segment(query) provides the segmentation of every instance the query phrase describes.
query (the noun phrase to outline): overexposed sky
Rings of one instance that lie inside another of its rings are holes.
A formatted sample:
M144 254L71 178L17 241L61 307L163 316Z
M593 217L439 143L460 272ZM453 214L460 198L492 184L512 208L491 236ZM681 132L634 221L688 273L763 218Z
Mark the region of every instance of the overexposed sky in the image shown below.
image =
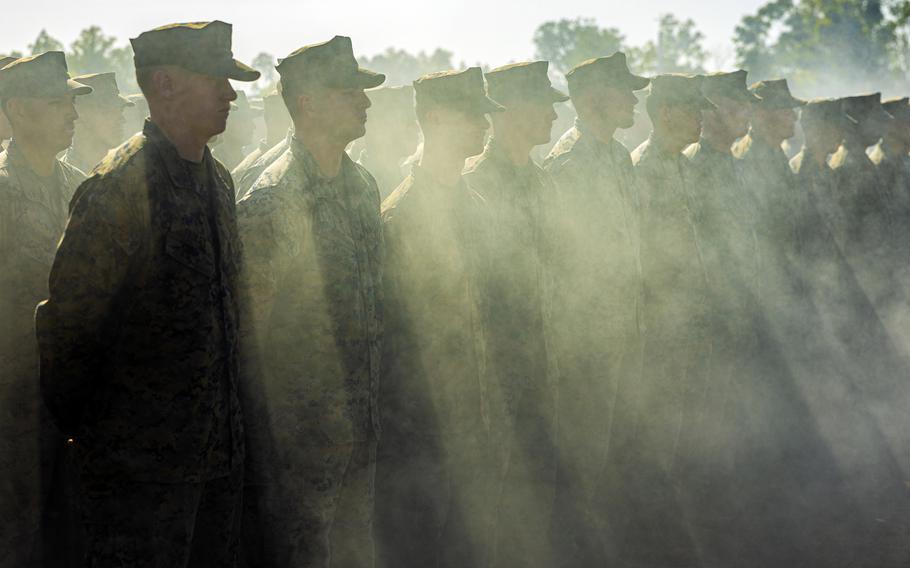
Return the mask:
M301 46L331 38L335 34L352 36L356 55L374 55L390 45L416 52L442 47L454 52L454 63L487 63L494 66L533 57L532 35L536 27L544 21L563 18L592 17L603 27L618 27L632 44L640 44L656 35L658 14L667 13L694 19L706 38L706 48L732 60L732 33L743 14L752 13L764 2L760 0L702 0L694 3L675 0L636 0L621 2L613 0L460 0L448 2L421 0L354 1L334 0L161 0L145 2L86 0L24 0L5 2L0 11L0 53L25 49L42 28L68 45L81 29L96 23L106 34L116 36L121 43L143 31L169 22L220 19L234 24L234 55L247 62L262 50L281 57Z

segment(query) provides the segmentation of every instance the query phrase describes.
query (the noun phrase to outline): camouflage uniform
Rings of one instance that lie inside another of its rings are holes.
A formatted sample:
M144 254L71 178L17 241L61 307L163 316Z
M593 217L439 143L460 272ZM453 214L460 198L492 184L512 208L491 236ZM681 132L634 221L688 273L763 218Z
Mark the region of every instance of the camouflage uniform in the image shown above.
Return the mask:
M385 327L381 401L384 428L377 467L377 538L382 544L380 556L382 566L483 566L484 543L491 530L490 481L497 474L489 451L484 344L477 297L478 261L476 257L478 215L483 213L483 200L461 183L454 187L442 186L416 165L411 174L383 203L383 225L387 250L385 271Z
M0 457L4 473L0 493L0 512L7 523L0 542L0 566L25 566L41 557L38 536L41 516L46 507L54 471L58 467L64 440L49 418L41 401L38 379L38 354L34 334L34 307L47 296L47 276L50 271L56 246L66 224L68 204L76 188L86 177L75 168L58 160L53 176L43 179L30 170L14 141L5 153L0 154L0 267L0 319L2 323L0 335L0 390L3 409L2 413Z
M818 467L810 474L812 492L804 494L805 501L815 507L816 524L808 525L821 532L812 542L825 542L826 560L833 566L870 565L897 566L906 561L906 552L900 543L906 526L907 501L899 470L906 470L907 458L898 441L903 435L893 426L897 416L889 416L890 411L903 406L896 401L907 399L900 377L905 375L904 363L898 356L872 305L832 235L821 203L830 195L834 174L826 165L819 165L805 148L790 161L796 177L796 188L808 193L802 216L799 260L806 283L806 295L820 315L821 323L811 334L827 344L807 356L812 358L814 380L800 385L805 399L811 402L813 418L838 468L820 479ZM813 544L817 560L824 552ZM848 432L841 428L845 420L852 425Z
M236 200L238 201L244 197L262 173L273 163L284 154L289 147L293 132L289 131L286 137L280 142L268 149L263 149L260 147L261 154L257 156L255 151L231 172L236 185Z
M489 388L492 436L496 451L497 467L501 468L499 509L497 521L496 565L510 566L525 563L547 565L548 560L540 555L547 545L547 531L555 493L556 453L556 406L557 378L548 335L549 262L544 199L555 190L549 176L531 160L524 166L514 166L497 146L495 138L490 140L483 154L469 162L465 176L468 186L483 196L488 208L480 253L484 267L481 298L491 372L495 378Z
M83 516L88 534L89 557L107 566L119 553L124 561L182 565L190 555L190 543L213 563L231 562L236 546L240 496L239 475L243 461L243 428L237 391L237 299L238 249L231 182L227 171L207 154L198 169L185 162L156 126L147 121L144 131L110 154L80 188L73 202L73 209L51 273L49 299L39 306L36 320L42 359L41 378L45 401L64 432L74 436L83 489ZM161 547L156 538L170 540L178 529L184 546ZM193 524L205 534L193 537ZM175 524L158 524L164 518Z
M547 213L555 218L552 224L558 253L554 254L555 292L553 315L555 343L560 364L559 421L560 476L557 491L557 513L560 527L583 549L594 549L579 554L582 565L604 560L604 533L613 514L621 518L622 475L618 475L614 453L628 450L615 436L614 423L628 421L629 406L623 399L640 376L639 310L641 285L639 260L638 197L628 150L615 139L605 144L584 133L583 126L575 125L556 143L545 164L558 189L558 198Z
M691 189L686 174L688 165L683 154L670 155L650 138L632 153L640 191L640 255L643 285L642 320L644 338L642 379L632 404L639 414L636 430L636 453L628 457L638 475L629 478L637 506L628 522L620 554L628 561L648 565L694 566L696 562L692 542L683 525L683 515L675 486L680 467L682 444L676 437L694 430L701 390L708 377L711 337L708 281Z
M244 336L250 355L245 402L248 408L249 454L245 539L246 553L258 566L366 566L372 563L372 511L376 442L380 425L376 405L379 383L382 313L380 292L382 244L378 189L371 175L344 155L340 172L333 180L321 177L314 158L297 138L291 138L289 149L265 171L238 207L240 230L244 242L248 312Z

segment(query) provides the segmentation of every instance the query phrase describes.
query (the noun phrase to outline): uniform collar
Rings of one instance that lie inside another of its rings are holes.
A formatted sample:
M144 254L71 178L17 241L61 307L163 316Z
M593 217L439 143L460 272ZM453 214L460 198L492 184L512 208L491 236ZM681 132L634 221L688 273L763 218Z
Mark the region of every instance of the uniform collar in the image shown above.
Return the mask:
M181 158L174 145L151 120L146 119L143 129L143 134L150 144L154 146L169 175L173 187L192 189L196 187L195 179L186 164L186 160ZM211 172L213 161L210 150L206 145L202 162Z

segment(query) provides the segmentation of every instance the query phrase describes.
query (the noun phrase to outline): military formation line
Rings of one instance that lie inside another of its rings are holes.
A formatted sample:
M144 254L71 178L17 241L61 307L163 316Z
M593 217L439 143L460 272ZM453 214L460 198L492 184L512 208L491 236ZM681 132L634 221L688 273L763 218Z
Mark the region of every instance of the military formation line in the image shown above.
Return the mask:
M131 39L140 96L122 96L113 72L70 77L61 51L0 60L0 456L0 567L411 567L884 568L910 565L910 98L881 101L880 94L805 101L792 95L784 78L747 85L747 71L638 77L621 52L585 61L566 73L567 94L553 86L546 60L432 73L405 87L382 87L384 75L359 67L346 36L302 47L278 62L279 88L252 101L228 81L255 82L261 74L232 57L230 24L214 21L162 26ZM619 140L648 120L651 133L630 152ZM572 113L576 119L551 147L553 123Z

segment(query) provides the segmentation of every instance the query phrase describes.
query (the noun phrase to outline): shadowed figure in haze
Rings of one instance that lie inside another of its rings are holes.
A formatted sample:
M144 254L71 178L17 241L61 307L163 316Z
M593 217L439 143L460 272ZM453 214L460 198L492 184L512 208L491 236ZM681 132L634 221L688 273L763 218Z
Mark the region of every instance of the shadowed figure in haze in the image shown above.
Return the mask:
M805 193L805 198L796 194L791 208L796 211L803 200L796 256L804 297L817 313L817 320L807 322L803 344L806 372L798 374L801 389L818 430L840 470L836 479L819 477L826 469L816 469L807 499L815 509L812 530L823 533L827 561L835 566L899 566L907 562L907 552L900 542L906 539L907 515L907 487L903 484L908 467L902 411L906 406L906 363L900 356L829 229L825 207L835 181L826 159L857 126L845 113L839 100L824 99L807 102L800 115L806 145L790 162L796 176L795 191Z
M890 99L882 103L883 109L894 118L889 124L882 141L869 156L877 166L882 187L888 198L892 214L892 220L896 232L895 239L899 246L896 252L900 259L905 259L910 250L908 246L910 235L910 154L910 97ZM899 275L901 282L908 283L908 262L900 261L900 266L904 266Z
M254 118L262 111L251 106L245 93L240 91L236 100L232 105L227 127L224 133L213 142L213 153L217 159L223 163L230 171L237 167L245 157L244 150L253 142L254 130Z
M291 124L289 115L281 95L279 83L279 88L263 97L263 115L266 131L266 137L260 141L258 147L247 155L231 172L236 186L238 200L243 197L261 173L288 148L289 132Z
M55 427L41 401L33 316L36 304L47 297L47 276L52 265L55 248L66 224L69 200L85 176L77 169L55 158L71 144L76 119L75 98L91 93L91 88L69 79L63 52L49 52L10 63L0 70L0 106L9 121L12 143L0 156L0 287L0 461L4 481L0 486L0 514L4 520L4 529L0 533L0 567L36 566L50 561L60 549L47 548L56 536L60 548L69 537L55 521L61 512L58 503L49 503L57 469L62 467L66 440Z
M483 74L478 67L423 76L414 83L417 116L424 139L424 152L408 177L383 203L382 213L386 253L384 276L385 302L385 330L381 397L383 429L377 466L377 546L380 567L419 566L458 567L485 566L494 509L493 488L497 473L490 445L485 346L479 311L480 264L477 253L485 206L482 198L467 187L461 176L465 160L483 151L488 113L502 112L503 108L485 95Z
M371 127L362 140L363 147L356 161L374 175L383 200L402 182L406 174L403 170L403 163L414 153L418 143L419 130L414 113L414 88L410 86L396 86L373 89L367 92L372 104L367 114Z
M634 443L617 459L627 461L630 499L629 516L617 534L620 560L643 566L697 566L700 562L680 504L681 495L677 492L677 478L683 470L681 440L695 428L700 399L694 387L708 379L711 349L711 318L707 270L702 257L687 161L682 149L699 140L702 130L702 112L717 107L701 93L702 77L670 74L653 77L646 105L653 127L651 136L631 154L640 189L640 256L643 284L642 317L644 336L642 379L627 398L638 415L625 426L635 432Z
M493 134L482 154L468 161L465 177L469 187L484 197L487 212L480 236L483 273L481 305L491 377L488 389L494 464L500 473L495 491L497 506L493 566L554 566L556 561L548 538L555 491L557 376L550 343L549 300L551 292L551 247L547 241L552 235L546 220L546 202L555 192L549 176L529 158L532 147L549 142L551 126L556 117L553 105L569 98L551 86L546 61L506 65L486 73L489 96L507 108L504 112L492 114Z
M149 102L150 116L142 132L108 154L72 198L71 214L51 270L48 300L39 305L35 316L41 359L41 387L45 402L63 432L73 438L80 479L81 514L86 534L86 566L231 566L237 559L245 436L238 395L237 271L240 259L231 181L227 170L211 157L206 141L224 130L231 100L237 97L228 80L255 81L259 73L231 57L231 25L215 21L166 25L131 39L138 82Z
M75 77L75 81L93 87L93 94L77 99L77 108L79 119L76 124L76 131L72 147L68 151L65 158L67 162L88 174L105 156L109 150L120 145L124 139L124 109L136 106L128 99L121 96L114 73L99 73Z
M237 209L244 247L246 306L244 314L245 375L244 408L248 424L248 465L244 519L244 557L249 566L369 567L373 565L373 485L379 428L378 397L382 330L381 276L382 246L378 189L372 176L344 153L347 145L365 133L366 112L370 102L363 90L383 83L384 75L358 68L349 38L338 36L327 42L306 46L292 53L277 66L285 102L294 124L294 133L284 154L264 171Z
M561 566L596 566L612 560L606 539L610 517L622 515L619 501L624 490L622 476L610 461L615 420L623 420L628 405L618 397L639 379L640 347L638 324L641 285L638 261L638 197L628 150L613 137L617 130L633 126L636 98L633 92L647 87L649 80L631 73L622 52L584 62L567 72L569 92L578 115L575 125L555 145L545 163L559 192L548 208L555 245L553 327L560 372L559 399L559 463L554 530Z
M123 113L125 121L124 130L128 138L137 132L141 132L149 113L148 103L142 94L132 94L125 97L135 106L123 108Z

